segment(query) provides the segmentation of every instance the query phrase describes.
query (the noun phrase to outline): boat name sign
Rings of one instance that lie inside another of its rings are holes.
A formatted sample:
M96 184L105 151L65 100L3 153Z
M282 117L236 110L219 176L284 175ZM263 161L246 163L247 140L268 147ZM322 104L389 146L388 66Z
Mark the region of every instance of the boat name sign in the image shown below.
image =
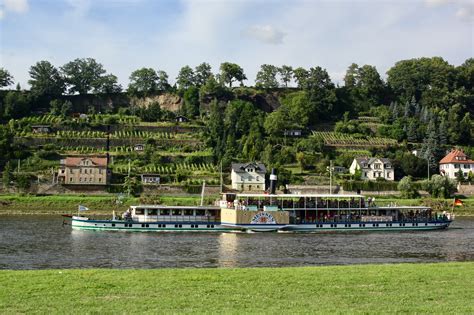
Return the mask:
M270 213L266 212L259 212L253 217L250 223L253 224L276 224L276 220L275 219Z

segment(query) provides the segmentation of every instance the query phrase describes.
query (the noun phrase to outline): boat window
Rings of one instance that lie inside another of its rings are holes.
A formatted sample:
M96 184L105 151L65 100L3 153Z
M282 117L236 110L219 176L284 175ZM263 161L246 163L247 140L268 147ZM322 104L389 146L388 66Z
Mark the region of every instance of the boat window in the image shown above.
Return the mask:
M148 209L147 211L148 215L157 215L157 209Z
M193 215L193 210L191 209L185 209L184 211L184 215Z
M115 227L115 223L112 223L112 227Z
M144 213L144 209L142 208L136 208L135 211L135 215L143 215Z
M204 216L205 214L205 210L199 209L200 210L196 210L196 215L200 216Z
M170 215L170 210L168 209L161 209L160 211L160 215Z
M181 210L179 209L173 209L172 211L172 215L181 215Z

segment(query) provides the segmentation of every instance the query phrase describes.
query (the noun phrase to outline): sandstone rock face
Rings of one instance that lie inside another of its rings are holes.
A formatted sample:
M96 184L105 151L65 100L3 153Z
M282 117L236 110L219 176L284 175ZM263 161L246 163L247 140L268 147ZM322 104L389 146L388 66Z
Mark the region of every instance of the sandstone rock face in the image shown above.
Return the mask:
M147 108L151 104L157 102L162 109L170 110L168 111L176 112L181 109L182 103L183 105L183 100L178 96L173 94L165 93L166 94L159 95L149 96L141 98L132 98L130 102L132 106L144 107Z

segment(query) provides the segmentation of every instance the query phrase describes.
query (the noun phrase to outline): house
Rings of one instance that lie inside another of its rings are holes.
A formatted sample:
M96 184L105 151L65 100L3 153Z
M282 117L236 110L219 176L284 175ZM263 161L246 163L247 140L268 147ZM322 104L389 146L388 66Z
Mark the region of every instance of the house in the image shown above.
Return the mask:
M464 178L468 177L470 172L474 173L474 161L469 159L465 153L461 150L457 149L452 149L444 158L440 160L439 165L441 175L454 179L460 170L463 174Z
M58 181L66 185L108 185L111 176L111 172L107 166L107 158L98 156L75 156L73 157L67 157L60 161L60 168L58 174Z
M160 175L158 174L141 174L141 180L142 184L160 184Z
M182 115L178 115L177 117L176 115L175 121L179 123L184 122L189 122L190 120L186 117Z
M138 151L139 152L144 151L144 147L146 147L142 144L136 144L134 147L134 151Z
M355 174L357 169L361 171L361 179L375 180L378 178L383 178L387 180L394 181L394 169L390 160L386 158L366 158L355 158L352 163L349 169L351 174Z
M51 127L48 125L33 125L32 127L31 125L32 131L33 133L38 134L46 134L51 132Z
M302 135L302 130L298 129L293 129L295 130L284 130L284 136L295 137L301 137Z
M261 191L265 190L265 179L266 169L264 164L253 162L248 163L233 163L232 166L231 176L232 184L232 189L244 191L260 190Z

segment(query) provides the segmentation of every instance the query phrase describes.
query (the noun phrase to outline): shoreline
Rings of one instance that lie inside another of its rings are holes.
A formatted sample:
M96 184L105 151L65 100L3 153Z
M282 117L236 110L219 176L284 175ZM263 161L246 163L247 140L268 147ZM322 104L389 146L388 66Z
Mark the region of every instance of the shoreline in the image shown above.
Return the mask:
M369 314L392 313L468 314L474 312L472 301L474 282L474 262L448 262L444 263L369 264L361 265L268 268L229 268L135 269L60 269L38 270L0 270L0 282L7 285L0 287L0 313L46 313L52 311L64 313L142 313L230 313L234 314L251 313L279 313L287 309L294 313L362 313Z
M117 215L123 212L131 205L144 204L151 204L153 203L145 198L132 197L124 199L122 204L118 205L115 196L101 196L67 195L36 196L28 195L11 195L0 195L0 215L50 215L73 214L77 213L77 208L80 204L89 208L88 215L111 215L114 210ZM166 196L154 196L155 204L189 206L197 206L200 202L200 195L168 195ZM389 196L385 198L378 196L376 201L382 205L393 203L400 205L420 205L424 202L444 202L449 204L453 199L402 199ZM474 216L474 198L468 198L463 200L464 206L454 208L454 212L457 217L470 217ZM220 197L216 196L205 196L205 203L210 204Z

